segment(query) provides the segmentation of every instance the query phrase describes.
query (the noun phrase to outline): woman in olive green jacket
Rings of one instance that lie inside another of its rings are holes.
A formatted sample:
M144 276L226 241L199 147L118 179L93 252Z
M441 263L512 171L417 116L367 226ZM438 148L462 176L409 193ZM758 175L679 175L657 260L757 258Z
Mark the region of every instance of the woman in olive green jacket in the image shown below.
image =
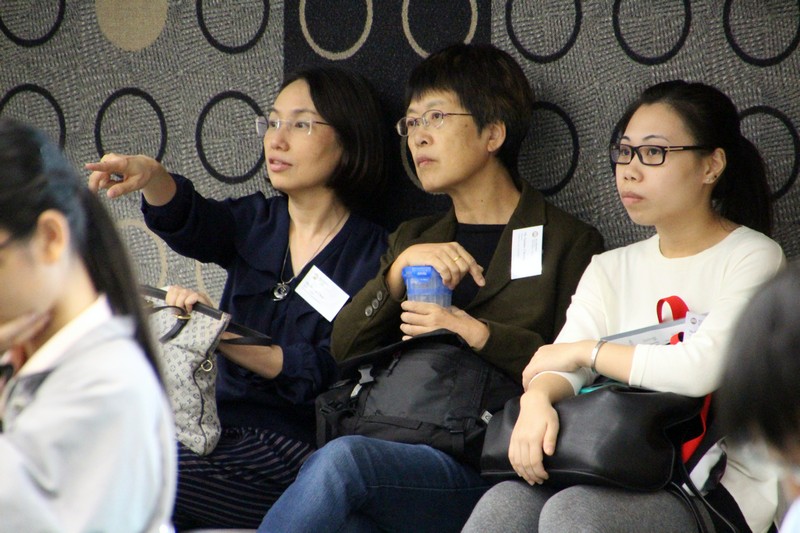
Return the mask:
M593 255L602 251L602 239L596 230L545 201L541 193L524 183L517 204L507 224L499 227L499 240L493 255L483 271L485 283L461 309L453 308L445 312L453 315L452 329L473 325L467 315L482 323L488 329L488 337L482 346L471 345L480 356L499 367L518 381L532 354L542 345L551 343L564 323L566 310L582 273ZM391 294L388 279L393 265L403 261L403 252L419 243L452 243L463 224L458 219L459 214L454 206L445 214L419 218L402 224L390 237L389 248L383 257L379 274L357 293L336 319L332 336L332 350L336 360L343 360L398 340L403 336L401 313L414 314L412 308L437 312L435 304L404 301L404 292L400 300ZM512 249L512 235L515 230L542 226L543 242L541 275L511 279ZM461 283L472 281L469 277L463 277ZM469 342L468 335L461 335ZM442 326L451 324L443 321Z

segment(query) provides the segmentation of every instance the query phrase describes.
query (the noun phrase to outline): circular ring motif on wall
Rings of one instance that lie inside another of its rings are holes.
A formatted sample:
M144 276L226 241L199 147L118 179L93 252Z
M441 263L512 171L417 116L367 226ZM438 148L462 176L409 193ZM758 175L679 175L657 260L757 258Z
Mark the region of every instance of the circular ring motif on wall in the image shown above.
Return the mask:
M197 0L197 14L198 24L202 33L208 42L219 51L229 54L235 54L245 52L254 46L261 38L265 32L268 24L269 16L269 0L262 0L263 6L263 11L261 23L254 36L248 41L243 44L236 46L225 45L215 38L208 29L203 11L203 0Z
M19 37L10 30L0 15L0 30L10 40L19 46L28 47L34 47L45 43L51 39L58 30L63 20L64 16L66 0L59 0L58 5L58 10L54 24L43 36L33 39L27 39Z
M162 110L154 98L146 92L138 88L130 87L118 90L108 97L102 105L98 113L95 124L95 139L96 149L100 158L106 153L102 141L102 124L106 113L112 105L119 99L125 96L132 96L140 98L149 104L155 113L159 121L160 137L159 147L155 159L159 161L163 158L166 149L167 137L167 130L166 121Z
M548 102L541 101L535 102L533 107L534 111L541 110L553 113L559 117L568 129L571 141L572 151L570 158L570 164L563 178L557 183L554 186L540 189L540 192L546 196L554 195L563 189L571 180L577 168L580 152L580 148L578 132L571 118L565 111L555 104Z
M684 10L684 22L681 34L674 46L667 52L659 56L645 56L634 51L627 42L622 34L620 23L620 7L623 0L615 0L613 7L613 13L612 20L614 33L619 45L632 60L645 65L654 65L666 62L672 58L678 53L685 43L688 37L691 26L691 8L689 0L683 0Z
M214 96L205 106L199 115L195 132L195 137L196 149L200 160L205 169L214 177L219 181L232 184L245 182L254 176L259 170L264 163L264 153L262 152L255 164L250 170L243 174L238 176L234 175L230 176L224 174L218 170L209 162L204 149L202 139L202 134L205 122L209 114L215 106L225 100L231 99L243 102L247 105L254 111L255 115L262 115L263 112L254 99L243 93L236 91L225 91Z
M59 132L58 141L60 148L64 149L66 132L65 119L63 111L57 101L49 91L40 86L32 84L23 84L9 90L0 101L0 114L12 98L21 93L30 92L38 94L46 99L50 104L55 112L59 127Z
M353 56L363 45L366 41L370 33L373 22L373 4L372 0L366 0L366 4L367 12L363 31L361 35L351 47L341 52L335 52L323 49L312 37L309 30L306 16L307 0L300 0L299 13L300 24L302 32L307 42L314 52L322 57L332 61L338 61L347 59Z
M129 218L116 221L116 225L120 233L124 238L127 237L127 230L136 230L140 231L150 239L154 245L158 256L158 265L159 271L157 280L151 284L158 287L166 285L168 273L167 251L165 243L154 233L150 230L142 220ZM126 242L127 248L133 251L130 242Z
M402 9L402 27L406 38L409 44L416 53L424 59L430 54L422 48L415 39L410 27L409 14L410 0L403 0ZM470 43L474 37L477 28L478 16L478 11L477 0L469 0L471 12L470 25L466 36L463 42Z
M763 105L759 105L746 109L740 113L740 120L744 121L748 117L759 114L763 114L776 119L783 124L791 137L793 146L794 161L788 177L784 184L776 191L772 193L773 200L777 200L788 192L797 180L800 169L800 136L790 120L785 114L774 108Z
M784 51L772 57L758 58L745 52L735 39L731 25L730 17L733 4L733 0L726 0L723 13L723 26L726 38L730 46L739 57L746 62L753 65L763 67L772 66L781 62L792 54L797 48L800 43L800 12L797 19L798 23L793 39Z
M512 14L513 4L514 0L508 0L505 7L505 21L508 34L513 44L520 53L529 60L538 63L547 63L555 61L566 55L575 43L579 34L582 22L582 9L580 0L574 0L575 12L575 18L572 31L565 44L560 50L550 54L536 54L525 48L516 35L513 25Z

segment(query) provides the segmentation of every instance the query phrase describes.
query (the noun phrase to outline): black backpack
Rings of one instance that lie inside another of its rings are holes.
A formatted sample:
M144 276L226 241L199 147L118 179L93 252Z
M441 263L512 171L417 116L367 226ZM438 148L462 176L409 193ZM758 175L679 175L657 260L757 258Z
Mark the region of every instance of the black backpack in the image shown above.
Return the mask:
M354 434L410 444L427 444L477 468L479 464L486 426L491 415L503 407L506 400L522 393L521 386L503 372L474 353L460 336L445 330L440 330L397 343L343 362L340 368L344 378L316 399L317 443L320 447L337 436Z

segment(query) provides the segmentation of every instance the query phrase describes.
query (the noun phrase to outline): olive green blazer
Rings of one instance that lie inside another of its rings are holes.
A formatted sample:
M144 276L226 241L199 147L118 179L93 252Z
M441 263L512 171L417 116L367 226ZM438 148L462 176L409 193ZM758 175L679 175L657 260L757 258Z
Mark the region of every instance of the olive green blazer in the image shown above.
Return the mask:
M545 201L541 193L524 183L519 203L502 234L488 268L484 264L486 283L463 310L488 325L491 334L485 346L477 353L519 381L523 370L533 354L541 345L551 343L563 325L566 311L583 272L593 255L603 251L603 238L597 230ZM412 244L436 242L452 242L458 228L453 208L446 213L414 219L404 223L389 237L389 248L382 258L378 275L366 284L339 313L335 320L332 335L332 353L337 360L341 361L399 340L402 336L400 329L401 302L390 297L385 280L385 274L397 256ZM513 229L543 225L542 275L510 280Z

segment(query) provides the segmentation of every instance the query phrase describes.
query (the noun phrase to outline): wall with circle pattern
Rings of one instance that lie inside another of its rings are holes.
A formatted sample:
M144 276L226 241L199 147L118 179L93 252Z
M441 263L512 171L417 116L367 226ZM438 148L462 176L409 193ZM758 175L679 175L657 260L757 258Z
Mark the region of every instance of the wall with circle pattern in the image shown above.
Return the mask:
M617 198L606 150L616 118L643 87L673 77L712 83L730 94L741 112L745 134L760 147L768 162L776 219L775 236L791 259L800 255L800 187L796 183L800 166L800 2L796 0L481 0L197 0L18 0L0 3L0 114L19 117L49 132L78 167L107 151L148 154L162 161L171 170L191 177L201 193L216 199L259 191L274 194L267 181L260 139L253 132L253 117L269 107L285 72L309 64L333 64L365 73L379 89L386 110L385 129L390 152L391 178L388 193L375 206L375 216L391 229L404 219L447 208L447 197L428 195L419 189L403 143L391 126L403 114L402 95L407 72L425 55L454 41L491 42L512 54L521 63L537 95L537 107L522 154L521 173L553 202L598 227L612 248L649 235L649 229L632 225ZM197 287L219 297L224 271L177 256L143 226L137 194L107 203L128 243L143 282L159 285L176 283Z

